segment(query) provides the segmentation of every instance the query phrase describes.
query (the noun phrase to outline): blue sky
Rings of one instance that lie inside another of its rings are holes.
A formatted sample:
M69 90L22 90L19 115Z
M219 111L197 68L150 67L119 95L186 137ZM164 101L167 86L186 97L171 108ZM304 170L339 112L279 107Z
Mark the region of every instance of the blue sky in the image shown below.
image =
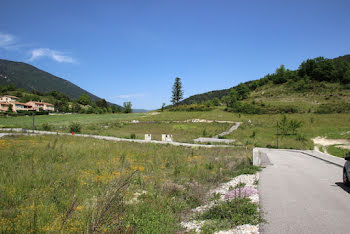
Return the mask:
M46 71L70 81L102 98L114 103L121 104L126 101L131 101L134 108L156 109L160 107L163 102L170 103L171 89L175 77L180 77L183 82L185 97L208 91L232 87L242 82L260 78L268 73L272 73L281 63L290 69L295 69L305 59L320 56L331 58L350 53L350 1L346 0L289 1L233 0L203 0L149 1L145 0L135 1L108 0L102 1L83 0L67 1L51 1L2 0L0 18L0 58L26 62Z

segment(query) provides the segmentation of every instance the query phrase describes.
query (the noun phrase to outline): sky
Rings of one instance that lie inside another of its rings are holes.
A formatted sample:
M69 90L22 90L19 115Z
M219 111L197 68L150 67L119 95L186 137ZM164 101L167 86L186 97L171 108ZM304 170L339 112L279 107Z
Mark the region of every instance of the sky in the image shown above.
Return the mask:
M104 0L100 1L86 0L32 0L1 0L0 27L0 58L28 63L52 74L70 81L84 89L110 102L122 105L125 101L132 101L133 108L152 109L160 108L163 102L170 104L172 86L176 77L181 77L185 97L209 91L229 88L246 81L258 79L273 71L282 64L291 69L296 69L300 63L306 59L321 56L332 58L350 53L350 0L280 0L276 1L262 0L163 0L156 1L140 0Z

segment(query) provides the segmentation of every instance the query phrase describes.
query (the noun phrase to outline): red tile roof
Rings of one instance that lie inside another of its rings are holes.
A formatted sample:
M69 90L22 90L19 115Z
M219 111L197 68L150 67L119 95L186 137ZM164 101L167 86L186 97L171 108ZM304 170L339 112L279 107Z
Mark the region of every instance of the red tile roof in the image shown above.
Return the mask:
M9 104L15 103L13 104L18 104L26 106L31 106L25 103L17 102L13 102Z
M55 106L53 104L42 102L32 101L30 101L26 103L28 103L32 102L32 103L44 105L48 105Z

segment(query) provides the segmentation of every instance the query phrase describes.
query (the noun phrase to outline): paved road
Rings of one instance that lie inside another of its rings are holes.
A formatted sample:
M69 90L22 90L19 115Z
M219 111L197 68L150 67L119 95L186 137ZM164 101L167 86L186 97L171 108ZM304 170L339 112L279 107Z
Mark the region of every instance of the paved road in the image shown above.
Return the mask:
M259 187L260 193L260 202L267 224L260 225L260 233L350 233L350 190L341 183L342 179L342 168L338 166L298 152L292 152L277 150L264 150L267 154L268 159L264 159L265 163L269 161L273 165L266 165L260 175Z

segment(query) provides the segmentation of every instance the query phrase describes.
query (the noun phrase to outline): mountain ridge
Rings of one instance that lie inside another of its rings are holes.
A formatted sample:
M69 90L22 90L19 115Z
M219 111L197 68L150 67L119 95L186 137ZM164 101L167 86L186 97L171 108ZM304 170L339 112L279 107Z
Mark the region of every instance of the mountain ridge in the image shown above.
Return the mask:
M8 60L0 59L0 84L5 85L12 84L19 88L22 88L29 91L49 92L54 90L63 93L72 99L76 99L80 97L80 95L85 94L89 96L93 101L103 99L95 95L67 80L40 69L32 65L27 63ZM119 106L119 105L111 103L110 104Z

